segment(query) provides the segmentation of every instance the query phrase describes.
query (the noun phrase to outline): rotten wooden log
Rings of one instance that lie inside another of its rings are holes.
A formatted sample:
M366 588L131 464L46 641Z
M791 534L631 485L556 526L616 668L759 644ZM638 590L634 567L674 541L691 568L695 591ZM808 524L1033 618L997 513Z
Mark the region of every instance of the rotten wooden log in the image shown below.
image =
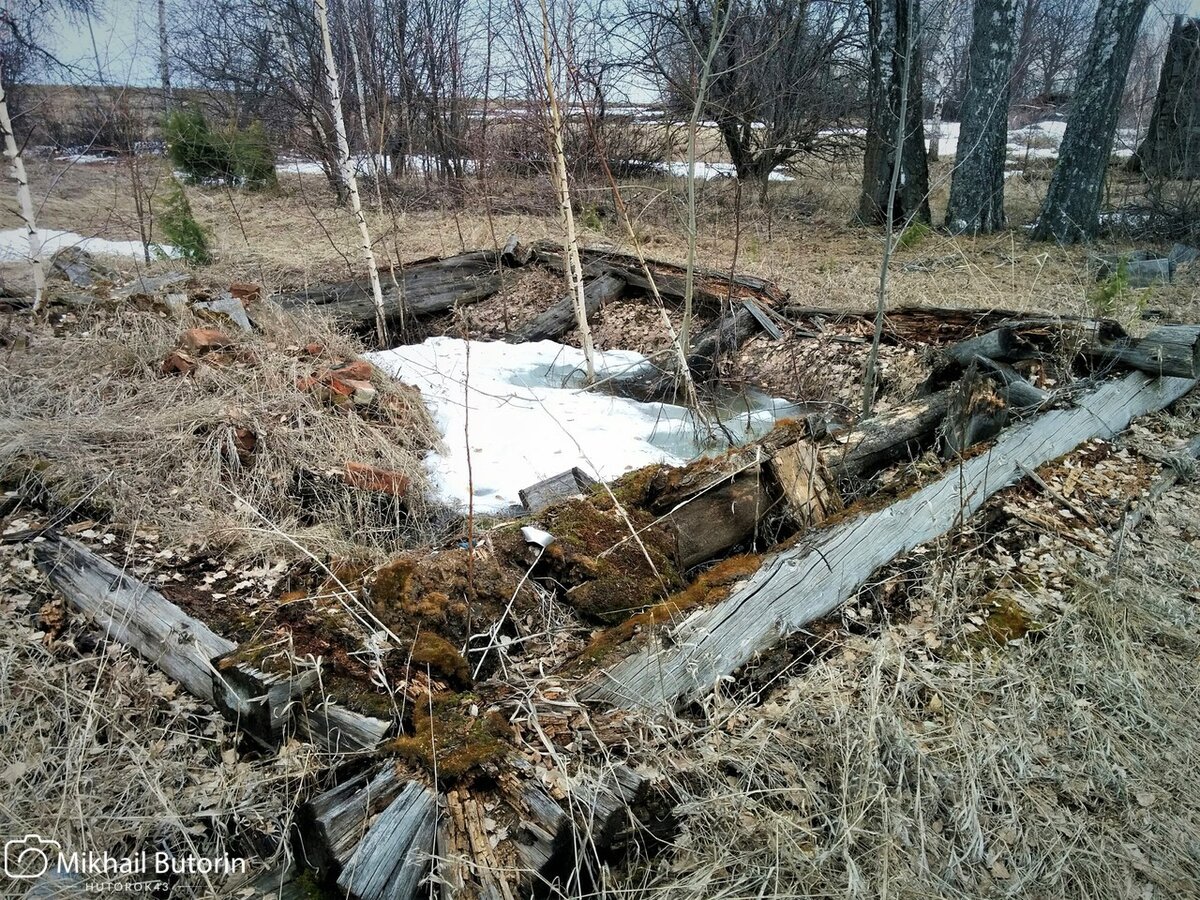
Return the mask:
M971 363L961 379L950 388L950 400L945 419L941 427L941 453L944 458L956 458L975 445L1000 433L1009 420L1010 415L1007 405L992 381L981 376L978 365Z
M341 753L374 749L387 735L393 726L391 722L359 713L329 701L322 701L312 706L302 703L302 709L296 715L297 731L303 739L330 753Z
M222 691L213 661L234 651L235 645L212 631L207 625L187 614L165 597L76 541L57 535L51 535L34 547L34 562L71 607L85 615L104 631L106 637L132 649L179 683L194 696L214 704Z
M833 477L840 481L853 481L864 478L895 462L914 460L935 443L939 427L950 408L951 394L949 390L943 390L913 402L904 404L862 421L851 431L835 438L835 442L820 448L820 459Z
M770 467L783 496L791 518L797 526L806 528L817 525L842 506L840 498L832 485L815 446L808 441L799 441L778 450L770 460Z
M317 684L319 674L316 667L286 674L266 672L241 659L236 652L215 662L214 701L219 710L242 731L266 747L277 747L285 740L297 703L307 691Z
M1008 406L1016 410L1038 407L1050 400L1051 394L1035 386L1014 369L1006 364L978 354L975 360L981 371L993 378L1001 385L1001 395Z
M1152 375L1194 378L1200 376L1200 325L1166 325L1154 329L1142 339L1128 338L1088 346L1084 352L1098 362L1139 370Z
M753 299L772 307L786 303L787 293L774 283L748 275L736 274L731 278L729 273L702 269L694 273L693 297L697 307L713 312L741 299ZM580 255L586 271L597 275L604 272L618 276L631 286L650 293L650 283L637 256L606 250L580 248ZM646 260L660 296L679 303L683 302L686 295L686 271L684 267L656 260ZM532 259L562 271L564 264L561 245L538 241L533 248Z
M667 711L681 700L705 694L713 685L806 624L833 611L855 593L880 566L941 535L978 510L989 497L1021 479L1023 467L1033 469L1068 452L1090 437L1112 438L1135 417L1164 408L1196 387L1196 379L1152 378L1137 371L1078 398L1076 407L1050 411L1002 435L988 451L970 458L933 483L883 509L812 533L797 546L776 554L723 602L690 614L665 632L652 631L624 658L596 675L581 696L620 707Z
M399 295L388 277L384 282L385 321L389 328L398 327L405 319L426 317L486 299L499 291L502 285L502 269L506 262L514 265L517 259L489 250L480 250L441 259L427 259L408 264L395 272L400 288ZM369 332L375 329L376 313L370 285L365 278L320 285L276 296L274 301L285 309L316 309L330 314L356 331Z
M752 537L762 519L774 505L761 472L756 470L735 477L721 486L699 493L664 516L662 521L674 531L678 565L684 571L721 555Z
M417 782L406 783L395 798L379 814L359 842L337 878L338 894L353 900L407 900L428 894L428 888L422 886L429 872L431 859L434 855L438 813L437 797L429 788Z
M574 299L570 295L557 302L530 322L510 333L507 339L512 343L546 340L556 340L576 326ZM593 318L603 305L619 299L627 284L624 279L612 274L605 273L588 281L583 289L586 313L589 320Z
M300 809L296 835L298 859L324 877L334 881L350 861L359 843L364 837L372 820L396 799L407 783L399 774L394 763L388 762L375 773L362 773L313 798Z

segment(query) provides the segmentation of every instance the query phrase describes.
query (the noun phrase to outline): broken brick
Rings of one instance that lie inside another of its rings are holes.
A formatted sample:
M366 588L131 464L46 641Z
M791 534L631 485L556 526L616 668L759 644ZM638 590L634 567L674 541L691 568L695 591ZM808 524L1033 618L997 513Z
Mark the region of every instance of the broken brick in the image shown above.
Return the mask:
M331 374L343 380L364 381L369 381L374 370L371 364L363 360L357 360L342 364L332 369Z
M250 283L235 283L229 284L229 292L233 297L245 302L252 302L258 300L261 295L261 288L258 284Z
M172 350L164 359L161 366L162 375L188 375L195 371L198 365L195 359L188 354L180 350Z
M180 338L179 344L182 348L191 353L200 355L215 350L232 346L233 342L224 332L219 329L210 327L197 327L186 330Z
M406 495L410 482L407 476L398 472L356 462L345 463L344 478L346 485L360 489L377 491L391 495L402 500Z

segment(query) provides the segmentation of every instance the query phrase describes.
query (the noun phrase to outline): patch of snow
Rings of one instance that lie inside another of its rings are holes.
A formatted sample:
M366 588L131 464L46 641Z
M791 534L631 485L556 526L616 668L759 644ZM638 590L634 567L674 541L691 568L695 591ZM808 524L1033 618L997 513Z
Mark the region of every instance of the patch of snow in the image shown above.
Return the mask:
M697 179L705 181L717 178L736 178L736 170L732 163L712 163L697 161L695 173ZM662 162L654 164L653 168L665 172L673 177L686 178L688 174L688 162ZM794 181L793 177L778 171L772 171L769 176L769 181L786 182Z
M682 464L700 453L693 416L685 408L668 404L646 404L596 391L580 390L585 364L582 351L551 341L514 344L433 337L421 343L368 354L369 359L389 374L419 388L441 434L442 446L428 455L425 462L432 483L443 499L464 509L472 499L475 513L495 512L520 503L518 490L577 466L600 480L611 480L632 469L655 463ZM735 398L718 411L739 440L767 430L779 416L795 414L795 408L785 402L753 398L739 409ZM647 360L636 352L614 350L596 354L598 378L628 373L645 365Z
M73 232L38 228L44 256L48 259L60 250L73 246L93 254L139 258L145 256L141 241L125 241L83 236ZM24 229L0 230L0 262L18 262L28 260L28 239ZM180 255L177 248L167 245L151 244L151 251L174 259Z
M115 157L98 154L82 153L72 153L55 157L57 161L63 161L82 165L114 161Z

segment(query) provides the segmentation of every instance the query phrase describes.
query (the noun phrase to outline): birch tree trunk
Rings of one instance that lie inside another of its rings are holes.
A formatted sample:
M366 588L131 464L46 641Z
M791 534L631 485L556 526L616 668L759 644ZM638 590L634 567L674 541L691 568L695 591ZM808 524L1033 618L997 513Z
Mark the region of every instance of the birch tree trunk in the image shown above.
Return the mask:
M166 0L157 0L159 50L160 56L159 62L160 78L165 104L168 110L172 109L174 105L173 90L171 80L169 57L169 47L166 8Z
M17 145L9 113L4 85L0 81L0 128L3 132L4 154L9 160L11 176L16 184L16 196L19 214L26 232L29 250L28 255L32 269L35 290L34 312L42 311L45 300L45 274L42 257L41 242L37 230L30 190L23 160Z
M386 346L387 336L382 289L367 223L362 208L356 177L351 159L342 107L339 83L331 42L327 4L327 0L314 0L314 11L321 34L323 53L341 172L346 185L352 212L360 232L362 254L367 267L376 313L376 328L380 346Z
M544 73L551 132L550 136L554 160L560 210L564 228L564 248L567 265L567 275L586 365L588 384L595 380L594 346L587 317L583 275L571 203L569 183L562 134L562 121L555 88L549 14L546 0L539 0L541 14Z
M946 225L956 233L987 234L1005 227L1004 200L1004 171L1007 149L1007 122L1010 76L1015 50L1016 0L975 0L968 68L968 82L961 113L959 141L946 218Z
M1039 218L1033 230L1033 238L1068 244L1086 240L1096 234L1101 196L1116 127L1121 97L1140 26L1148 5L1148 0L1100 0L1087 53L1078 80L1059 156Z
M928 223L930 219L927 157L922 116L921 69L919 62L919 27L909 27L910 20L920 23L919 0L869 0L870 30L870 112L868 121L862 190L857 217L863 224L882 224L891 212L893 224L902 224L917 220ZM889 201L894 170L899 167L898 191L893 204ZM901 98L907 93L904 120L900 119ZM896 134L904 135L901 144L896 143Z

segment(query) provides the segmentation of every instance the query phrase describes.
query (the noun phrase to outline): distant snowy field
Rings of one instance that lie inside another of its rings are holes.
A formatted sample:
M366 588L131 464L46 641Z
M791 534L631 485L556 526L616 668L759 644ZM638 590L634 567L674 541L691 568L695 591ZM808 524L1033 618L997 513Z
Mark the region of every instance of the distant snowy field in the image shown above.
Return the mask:
M1009 129L1007 147L1009 158L1017 162L1035 159L1056 159L1066 128L1066 122L1057 120L1045 120L1029 124L1021 129ZM942 122L938 149L942 157L952 157L957 155L960 125L956 122ZM1113 155L1124 158L1131 157L1137 145L1138 133L1137 128L1119 128L1114 140ZM931 139L932 121L925 122L927 140Z

